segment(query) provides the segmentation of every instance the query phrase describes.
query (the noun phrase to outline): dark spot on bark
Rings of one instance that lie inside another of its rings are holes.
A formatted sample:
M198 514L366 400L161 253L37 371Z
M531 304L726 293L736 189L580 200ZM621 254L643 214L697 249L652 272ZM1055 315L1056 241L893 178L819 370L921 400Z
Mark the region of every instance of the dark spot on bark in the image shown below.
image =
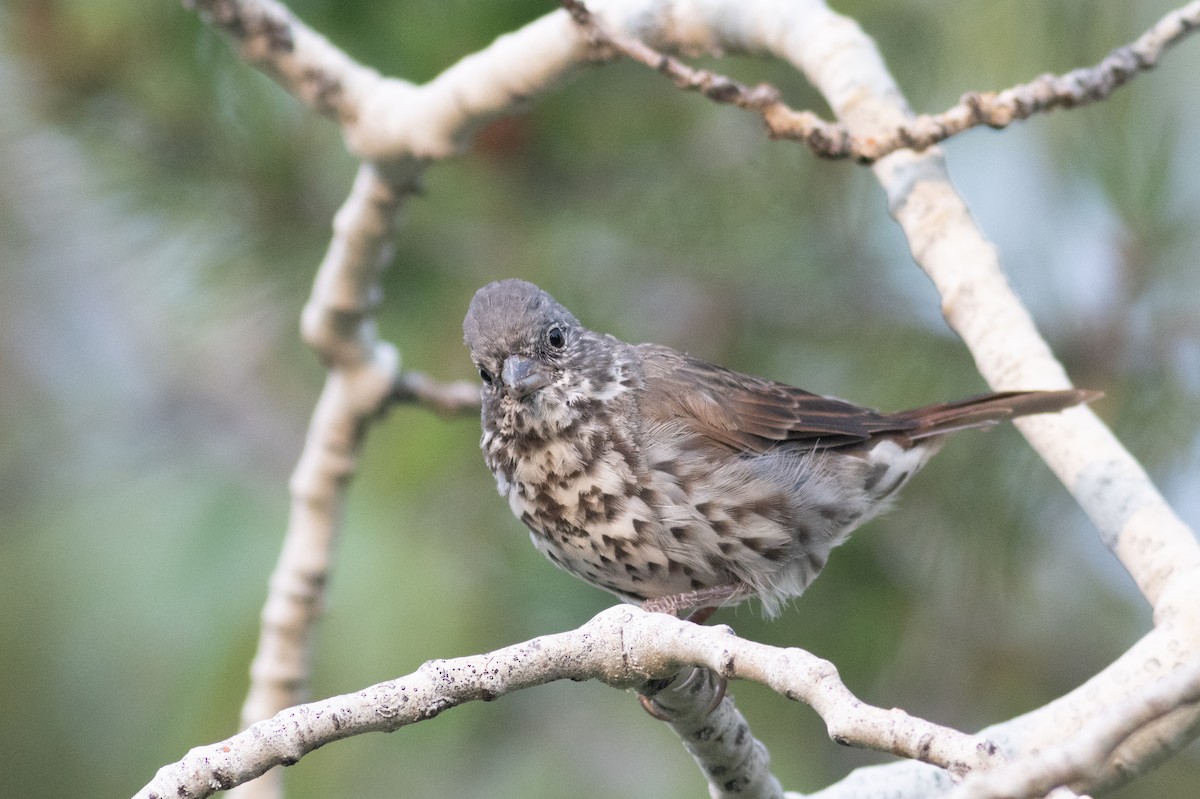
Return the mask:
M285 20L266 15L261 19L262 31L268 40L270 49L276 52L291 53L294 48L294 41L291 28Z
M933 741L931 735L925 735L920 739L918 750L918 760L928 761L930 751L931 751Z

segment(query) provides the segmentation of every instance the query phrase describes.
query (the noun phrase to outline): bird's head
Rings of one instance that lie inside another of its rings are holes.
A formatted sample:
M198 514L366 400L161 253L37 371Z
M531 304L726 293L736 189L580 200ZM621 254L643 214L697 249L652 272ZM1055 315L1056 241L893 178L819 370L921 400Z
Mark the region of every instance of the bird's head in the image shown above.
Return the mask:
M464 339L483 384L484 413L521 417L540 427L561 427L572 422L581 407L612 396L614 381L620 383L624 371L613 361L617 348L624 346L614 339L591 332L549 294L529 282L513 279L490 283L475 293L464 321Z

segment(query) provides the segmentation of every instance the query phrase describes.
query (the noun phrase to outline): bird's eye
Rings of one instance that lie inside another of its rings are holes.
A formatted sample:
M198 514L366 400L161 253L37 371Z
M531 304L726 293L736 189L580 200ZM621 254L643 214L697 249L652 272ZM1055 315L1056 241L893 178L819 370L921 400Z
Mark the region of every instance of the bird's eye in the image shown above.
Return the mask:
M566 343L566 334L562 327L555 325L548 330L546 340L550 347L557 350L562 349Z
M493 382L493 376L490 371L483 367L479 367L479 375L485 384L490 386Z

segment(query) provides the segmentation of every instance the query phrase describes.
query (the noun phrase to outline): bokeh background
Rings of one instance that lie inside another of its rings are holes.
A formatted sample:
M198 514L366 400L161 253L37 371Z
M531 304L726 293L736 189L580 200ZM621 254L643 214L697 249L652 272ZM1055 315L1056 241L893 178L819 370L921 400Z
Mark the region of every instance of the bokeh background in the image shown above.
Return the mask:
M297 337L298 315L355 167L332 124L308 114L177 2L8 0L0 6L0 759L10 796L128 796L189 747L223 738L234 729L266 584L286 524L286 482L324 375ZM850 164L818 162L798 145L768 142L756 118L681 92L638 65L620 64L586 72L524 115L492 124L472 153L429 170L426 193L405 210L378 320L409 366L445 379L472 377L459 323L473 290L493 278L519 276L545 285L589 325L632 341L657 340L737 368L892 410L983 391L968 354L940 319L936 294L913 263L868 171ZM898 509L860 532L791 611L768 623L752 607L721 612L741 635L829 657L860 697L970 730L1024 711L1066 692L1111 661L1150 627L1149 609L1063 490L1012 428L958 437L910 487ZM952 175L1075 382L1107 392L1096 407L1192 525L1200 524L1200 104L1200 38L1191 39L1105 104L1037 118L1004 132L974 131L947 144ZM355 483L315 658L314 695L337 694L411 671L426 659L475 653L578 625L613 600L544 563L496 493L477 450L478 422L399 408L373 430ZM287 773L291 796L695 797L704 783L676 740L629 697L597 684L559 684L457 709L394 735L361 737L316 751ZM1092 0L841 1L835 7L861 20L918 110L941 111L966 90L996 88L1093 62L1143 31L1171 2L1097 3ZM554 5L530 0L303 0L292 9L355 57L385 73L421 81ZM835 747L812 712L749 684L732 687L788 788L809 791L881 756ZM1115 796L1193 799L1200 779L1197 745ZM746 81L771 80L797 107L825 108L797 74L781 65L734 57L718 67Z

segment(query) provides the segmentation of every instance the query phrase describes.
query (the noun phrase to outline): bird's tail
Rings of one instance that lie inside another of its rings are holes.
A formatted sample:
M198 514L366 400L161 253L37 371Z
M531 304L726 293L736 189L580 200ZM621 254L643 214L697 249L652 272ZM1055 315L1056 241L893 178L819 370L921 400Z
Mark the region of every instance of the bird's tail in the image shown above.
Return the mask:
M1099 398L1102 392L1080 389L1049 391L1014 391L994 393L958 401L928 406L900 413L895 416L915 421L916 425L908 434L913 439L919 439L963 429L987 427L1002 421L1028 415L1055 412Z

